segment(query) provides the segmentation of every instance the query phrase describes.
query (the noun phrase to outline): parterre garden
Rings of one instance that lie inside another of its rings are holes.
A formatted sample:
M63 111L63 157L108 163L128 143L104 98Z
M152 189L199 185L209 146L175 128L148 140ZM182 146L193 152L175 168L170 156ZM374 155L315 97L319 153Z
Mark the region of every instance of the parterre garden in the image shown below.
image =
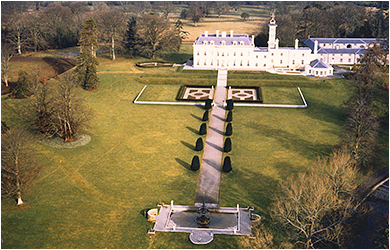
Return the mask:
M100 86L96 92L79 91L94 111L95 117L88 132L92 139L87 145L72 149L59 149L35 142L43 169L41 176L28 195L24 196L25 204L17 208L13 200L2 200L2 248L240 248L240 237L219 235L208 245L192 245L188 239L188 234L174 233L158 233L150 239L145 233L154 226L144 218L145 211L156 206L159 202L168 203L173 199L176 204L193 205L199 172L190 171L191 158L195 155L194 147L204 108L193 106L146 105L133 104L133 100L144 86L148 85L142 100L165 101L174 101L181 85L215 85L217 73L213 71L185 71L180 68L137 68L133 65L141 59L120 58L116 61L111 61L102 54L99 69ZM220 206L254 206L256 214L261 215L264 223L270 225L270 205L278 188L278 181L305 170L319 156L328 156L338 141L338 137L346 115L340 105L349 97L345 79L320 80L296 76L282 76L259 72L229 72L227 84L235 86L262 86L264 103L301 103L295 87L300 87L308 104L308 109L291 109L240 107L234 107L233 132L234 149L228 154L232 160L233 171L222 175L220 201ZM17 111L26 104L28 100L15 100L2 95L2 119L12 128L22 122ZM189 48L184 45L183 54L188 53ZM109 71L129 71L125 73L109 73ZM387 155L385 146L383 155Z

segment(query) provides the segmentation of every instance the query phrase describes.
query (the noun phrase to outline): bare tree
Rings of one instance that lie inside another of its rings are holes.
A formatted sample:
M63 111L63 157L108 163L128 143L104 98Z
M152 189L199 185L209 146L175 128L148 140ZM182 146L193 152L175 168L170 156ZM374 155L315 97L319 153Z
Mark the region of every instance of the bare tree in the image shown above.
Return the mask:
M168 21L169 19L169 14L174 12L176 9L176 8L175 4L171 1L163 1L161 2L155 2L155 4L153 6L155 10L162 12L164 18Z
M169 26L169 24L165 19L158 16L154 15L145 14L138 18L137 19L137 32L138 36L143 42L143 49L144 53L150 54L152 59L155 59L156 52L162 50L166 50L177 47L177 38L179 34L173 29Z
M1 159L2 195L4 197L15 197L17 201L17 205L23 205L22 194L26 192L31 185L37 180L40 168L35 159L35 155L31 145L31 139L28 134L28 133L21 129L16 129L8 132L1 140Z
M1 76L2 80L8 88L9 72L9 62L12 57L14 53L13 50L10 45L2 43L1 46Z
M215 1L214 9L215 13L219 16L217 17L220 18L221 14L228 14L229 12L230 7L228 3L229 2L221 1L217 1L216 3Z
M21 13L16 12L9 20L7 24L6 25L9 31L7 35L7 39L9 43L14 45L17 50L17 53L20 54L22 53L22 50L26 44L28 38L26 30L26 13Z
M349 154L342 151L336 151L331 157L330 161L323 159L318 160L313 169L320 169L321 171L312 170L311 172L299 174L295 179L291 177L280 184L281 194L274 204L273 211L275 218L282 223L291 234L296 244L300 247L310 248L321 247L329 247L333 248L342 246L344 238L348 233L345 226L346 222L356 210L357 208L352 196L346 196L351 188L355 187L356 174L356 170L351 163Z
M151 6L150 2L144 1L137 1L133 3L135 4L134 5L132 11L133 12L138 15L143 15L144 13L148 13L152 8L152 4Z
M379 123L376 116L374 114L372 108L366 98L357 98L349 102L348 106L349 112L347 120L341 135L341 144L349 149L355 160L357 166L362 167L368 167L376 155L377 138L379 127Z
M87 129L89 121L92 119L92 112L90 108L84 104L84 100L76 95L79 90L77 88L77 83L72 73L66 73L61 77L59 86L56 94L54 99L56 100L54 103L55 108L53 111L53 127L58 135L63 138L65 142L73 141L76 140L76 136L80 130Z
M125 14L121 11L117 9L111 9L113 10L103 11L98 13L96 21L100 31L99 34L101 34L105 41L109 41L110 45L110 49L112 60L115 60L115 44L121 43L123 39L126 28L126 18Z
M191 2L189 6L189 8L187 12L187 16L194 22L194 26L197 26L197 24L200 20L205 14L204 9L201 2Z
M32 46L33 47L35 52L39 50L40 49L46 49L48 46L48 42L50 39L50 34L53 34L53 31L51 25L49 25L50 22L48 18L41 12L36 12L28 15L27 14L26 21L26 29L29 38L28 41Z

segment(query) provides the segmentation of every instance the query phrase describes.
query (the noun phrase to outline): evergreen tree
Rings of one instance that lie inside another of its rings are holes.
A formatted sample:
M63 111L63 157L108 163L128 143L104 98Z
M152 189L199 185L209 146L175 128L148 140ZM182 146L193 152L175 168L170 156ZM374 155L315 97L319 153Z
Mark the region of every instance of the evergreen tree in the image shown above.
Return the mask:
M226 122L232 122L233 118L232 113L232 111L229 111L226 119Z
M207 127L206 123L202 123L200 127L199 133L200 135L204 135L207 134Z
M205 109L208 110L212 108L212 100L211 99L207 99L205 102Z
M203 115L202 121L208 121L209 119L209 112L210 111L206 110Z
M231 160L229 156L225 157L223 164L223 171L227 173L231 171L232 171L231 162Z
M232 109L233 111L234 105L233 104L233 100L232 99L228 99L230 100L227 100L227 110L231 111Z
M228 124L226 127L225 135L227 136L231 136L232 134L232 125L233 124L229 123Z
M29 75L24 71L20 71L19 74L19 76L16 87L12 94L13 97L18 99L22 99L26 98L31 94L29 90L30 81L29 79Z
M195 171L199 170L200 166L199 158L198 156L194 156L191 163L191 170Z
M196 142L196 145L195 150L198 151L202 151L203 149L203 142L202 138L198 138Z
M228 138L225 140L224 147L224 152L231 152L232 146L231 140L232 139Z
M95 21L92 17L83 23L79 42L80 48L80 52L78 58L78 65L76 71L78 75L80 83L84 89L88 90L92 90L96 89L99 82L97 75L97 69L98 61L96 57L96 52L98 47L97 36L97 29Z
M125 46L130 55L138 55L139 53L138 49L140 41L140 40L137 34L137 30L136 28L137 22L137 18L134 16L133 16L129 18L127 25L127 29L125 37Z

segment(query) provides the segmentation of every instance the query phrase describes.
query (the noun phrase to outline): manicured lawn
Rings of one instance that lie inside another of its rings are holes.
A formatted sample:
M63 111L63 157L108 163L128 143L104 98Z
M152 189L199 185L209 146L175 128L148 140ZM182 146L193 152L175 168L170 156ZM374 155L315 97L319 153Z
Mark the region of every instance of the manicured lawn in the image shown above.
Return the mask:
M194 202L198 173L189 170L192 157L203 155L193 150L204 109L193 106L139 105L131 103L144 85L148 84L145 100L171 100L175 98L181 84L216 82L216 72L206 71L185 71L175 68L139 69L144 73L131 73L99 74L101 84L96 92L79 91L96 113L89 134L92 138L89 144L73 149L57 149L41 144L36 144L43 169L41 177L29 194L24 197L26 204L19 208L14 206L14 201L6 200L2 202L2 248L240 248L240 237L216 235L213 242L205 246L191 244L186 233L158 233L151 239L145 233L154 226L142 216L145 210L156 207L157 202L169 203L172 199L177 204L190 205ZM317 157L328 155L336 143L345 118L340 106L348 95L344 80L340 79L323 81L300 77L281 76L264 73L242 73L230 72L228 78L232 80L232 85L247 85L262 86L271 100L280 100L291 97L297 86L301 87L309 106L307 109L288 109L235 107L233 114L233 149L231 153L233 172L222 175L220 206L254 206L257 214L261 215L266 225L270 222L269 205L278 189L278 181L307 169ZM27 100L13 100L2 96L2 118L11 128L23 122L14 111L27 104ZM102 58L99 71L119 71L127 69L126 64L133 64L138 60L121 58L114 62Z

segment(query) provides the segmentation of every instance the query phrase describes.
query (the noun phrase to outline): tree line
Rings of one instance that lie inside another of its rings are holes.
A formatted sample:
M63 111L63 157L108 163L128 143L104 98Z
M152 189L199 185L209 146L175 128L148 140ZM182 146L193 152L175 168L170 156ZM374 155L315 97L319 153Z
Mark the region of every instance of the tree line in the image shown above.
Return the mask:
M385 9L384 2L378 8L368 8L356 5L352 3L341 4L337 2L322 3L316 2L309 4L305 2L306 6L288 5L276 2L269 7L274 9L276 14L276 20L278 25L277 36L281 38L280 43L281 46L292 46L296 38L302 41L310 37L349 38L389 38L389 16ZM260 27L260 31L255 39L256 46L266 47L268 39L268 24L265 24Z

